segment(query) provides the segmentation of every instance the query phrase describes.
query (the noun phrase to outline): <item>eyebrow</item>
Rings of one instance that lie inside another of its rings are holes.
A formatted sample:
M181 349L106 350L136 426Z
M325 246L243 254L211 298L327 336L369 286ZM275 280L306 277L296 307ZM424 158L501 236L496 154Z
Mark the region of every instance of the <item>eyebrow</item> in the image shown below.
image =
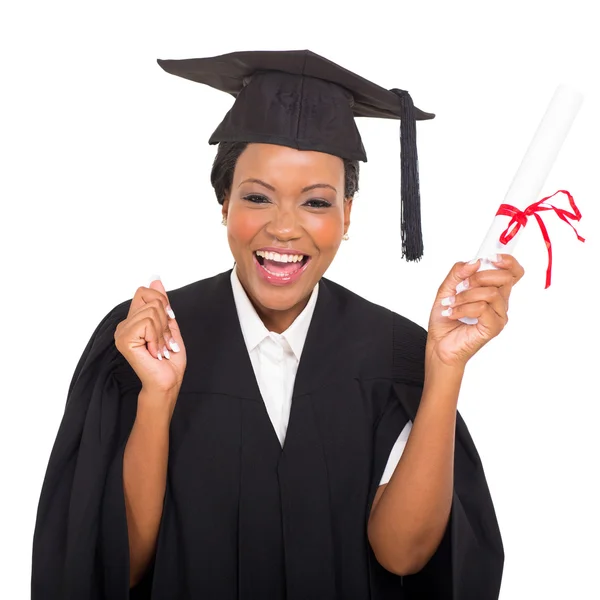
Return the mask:
M325 183L317 183L305 187L301 190L301 194L318 188L327 188L332 190L337 194L337 189L333 186L329 184ZM250 178L245 180L240 183L239 187L245 183L254 183L262 186L271 191L275 192L276 190L273 186L259 179L254 178Z

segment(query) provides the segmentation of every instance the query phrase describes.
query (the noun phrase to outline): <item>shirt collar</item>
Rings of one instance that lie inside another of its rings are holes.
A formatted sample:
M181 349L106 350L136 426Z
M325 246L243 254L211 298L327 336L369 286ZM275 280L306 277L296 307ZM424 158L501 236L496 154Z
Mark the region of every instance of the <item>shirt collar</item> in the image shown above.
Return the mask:
M248 352L254 350L270 333L258 315L247 295L237 275L235 265L231 273L231 285L239 321ZM297 360L299 361L305 343L308 330L316 304L318 293L318 282L313 290L306 306L300 314L288 328L281 335L289 344Z

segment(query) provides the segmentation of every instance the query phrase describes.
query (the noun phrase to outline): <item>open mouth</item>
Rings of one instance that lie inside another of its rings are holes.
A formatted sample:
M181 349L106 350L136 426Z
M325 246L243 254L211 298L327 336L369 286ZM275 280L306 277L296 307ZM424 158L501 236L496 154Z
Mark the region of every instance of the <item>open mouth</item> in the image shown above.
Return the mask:
M275 252L258 250L254 253L258 263L267 274L273 277L287 280L300 273L310 260L309 255L280 253Z

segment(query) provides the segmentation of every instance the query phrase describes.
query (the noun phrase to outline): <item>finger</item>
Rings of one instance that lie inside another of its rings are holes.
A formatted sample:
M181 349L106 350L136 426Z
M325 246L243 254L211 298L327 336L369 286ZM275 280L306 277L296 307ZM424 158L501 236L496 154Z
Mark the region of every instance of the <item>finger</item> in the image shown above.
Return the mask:
M159 275L153 275L150 281L149 288L157 291L164 295L167 300L165 307L166 311L170 318L175 319L175 315L169 302L167 293L165 288L161 280Z
M456 295L451 304L444 303L443 306L451 306L455 309L459 307L466 306L483 302L487 303L501 319L506 318L507 308L507 302L500 288L493 286L488 287L476 287Z
M143 304L135 311L130 310L130 314L127 316L128 320L132 320L140 315L145 316L147 307L153 307L157 310L153 314L159 323L166 345L175 351L179 351L180 345L180 336L173 335L175 331L180 332L175 320L169 319L165 308L167 301L162 293L146 288L141 288L137 291L145 300ZM153 297L149 296L146 292L154 292ZM169 358L169 353L167 352L167 358Z
M127 318L132 320L141 315L145 317L147 310L151 309L151 313L156 319L161 331L166 329L168 322L168 316L165 309L164 299L157 296L155 296L146 302L136 311Z
M495 335L501 331L508 321L508 317L501 317L492 307L488 302L483 301L479 301L445 309L443 315L451 320L458 320L465 317L476 318L483 327Z
M477 273L461 284L458 292L471 288L482 287L497 287L507 303L515 281L513 276L508 270L485 270Z
M165 310L169 317L169 320L164 332L165 341L169 349L175 352L180 352L183 340L181 334L174 312L169 302L167 293L162 281L158 275L151 276L150 287L159 292L167 299L167 303L165 306Z
M469 278L470 287L478 287L476 286L486 287L490 286L501 287L507 285L514 285L514 277L510 271L502 269L494 270L483 270L478 272L470 277Z
M518 282L524 275L525 271L521 264L517 260L514 256L507 254L498 254L499 261L492 261L494 265L500 269L504 269L510 272L514 279L513 284Z
M168 319L162 303L159 299L155 299L143 307L128 319L132 327L137 327L137 323L142 323L145 318L151 318L155 325L155 330L159 333L156 343L156 352L151 352L152 355L160 360L164 357L170 359L170 350L180 352L180 344L176 341L179 336L178 328L176 336L173 324L176 322Z
M438 291L438 298L444 298L455 294L457 286L466 279L467 279L476 273L480 265L480 261L478 260L467 262L457 262L451 269Z
M150 354L158 360L162 360L162 348L163 342L161 342L162 335L160 326L160 322L156 315L156 308L152 306L146 309L143 313L138 313L131 318L121 323L118 328L123 328L118 334L118 339L120 342L125 341L129 349L134 350L145 346Z
M169 303L167 297L160 291L146 287L140 286L136 291L132 299L127 317L128 318L132 316L151 303L158 300L163 305L163 310L166 315L166 308Z
M488 287L495 286L499 288L501 294L506 302L506 309L508 310L511 292L514 285L516 284L517 280L510 270L500 269L498 270L490 270L482 271L470 278L474 286Z

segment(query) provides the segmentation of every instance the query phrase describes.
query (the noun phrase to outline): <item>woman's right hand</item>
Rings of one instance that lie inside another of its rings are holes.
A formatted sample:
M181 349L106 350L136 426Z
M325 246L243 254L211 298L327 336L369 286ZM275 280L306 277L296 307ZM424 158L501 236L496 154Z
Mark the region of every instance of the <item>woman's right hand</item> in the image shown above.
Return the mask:
M132 300L127 318L119 323L114 334L116 347L131 366L142 383L142 389L152 395L173 397L175 402L182 382L187 362L186 349L176 320L168 315L167 310L171 310L165 288L159 278L150 283L150 287L138 287Z

